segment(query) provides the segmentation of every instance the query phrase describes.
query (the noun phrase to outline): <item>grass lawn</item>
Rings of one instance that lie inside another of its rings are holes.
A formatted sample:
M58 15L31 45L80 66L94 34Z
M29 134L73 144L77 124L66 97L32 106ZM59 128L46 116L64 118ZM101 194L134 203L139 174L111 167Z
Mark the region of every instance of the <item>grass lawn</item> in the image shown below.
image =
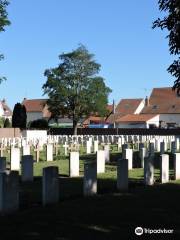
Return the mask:
M20 211L12 215L0 217L0 239L34 240L43 239L55 240L76 239L90 240L97 239L141 239L149 239L150 235L145 235L138 237L134 234L134 229L139 226L146 228L175 229L174 235L153 235L151 239L180 239L180 181L173 181L173 171L171 166L170 174L171 180L168 184L159 184L159 168L155 169L155 185L151 187L145 187L143 183L143 169L137 168L129 171L129 193L119 193L116 189L116 160L122 155L114 151L111 155L111 162L106 167L106 173L98 175L98 195L90 198L84 198L82 194L83 186L83 161L89 158L92 159L95 155L81 155L80 160L80 177L76 178L68 178L68 158L64 156L57 156L55 161L46 163L42 153L42 160L34 165L34 174L35 178L33 183L20 183ZM54 165L59 167L60 200L58 205L43 207L41 205L41 191L42 185L41 180L42 172L42 168L49 165ZM159 155L157 153L156 160L158 167ZM138 161L138 157L135 152L134 159Z

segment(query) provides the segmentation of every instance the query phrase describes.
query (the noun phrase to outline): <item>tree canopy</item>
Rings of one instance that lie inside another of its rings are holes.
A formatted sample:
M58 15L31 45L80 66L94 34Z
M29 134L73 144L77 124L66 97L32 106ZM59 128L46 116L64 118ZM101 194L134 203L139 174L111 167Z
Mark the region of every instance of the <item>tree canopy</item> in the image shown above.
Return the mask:
M169 33L167 37L169 41L169 48L170 54L177 56L177 59L168 67L168 71L175 79L173 89L176 90L179 95L180 95L180 56L179 58L180 50L180 0L159 0L158 2L159 6L159 10L165 13L168 13L162 19L158 18L153 24L153 28L159 27L159 28L163 30L164 29L168 30Z
M10 21L8 19L8 14L6 9L9 3L7 0L0 0L0 32L5 31L5 26L9 25L10 23ZM3 54L0 54L0 59L1 61L4 57ZM0 83L3 80L5 80L5 77L0 77Z
M80 119L88 116L92 113L97 113L102 116L107 113L108 96L111 91L111 89L105 85L104 79L98 75L101 66L94 59L94 55L89 53L87 49L81 44L77 49L73 51L68 53L64 53L59 56L60 61L61 61L58 67L46 70L44 74L47 78L46 82L43 86L44 94L48 94L49 98L47 102L48 106L53 118L57 120L59 116L66 116L73 120L74 135L77 130L77 125Z

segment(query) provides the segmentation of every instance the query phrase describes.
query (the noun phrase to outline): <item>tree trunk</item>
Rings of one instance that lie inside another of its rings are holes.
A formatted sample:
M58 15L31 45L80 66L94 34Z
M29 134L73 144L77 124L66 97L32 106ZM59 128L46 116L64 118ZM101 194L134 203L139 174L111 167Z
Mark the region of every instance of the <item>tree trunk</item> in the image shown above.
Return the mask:
M75 120L73 120L73 135L77 135L78 122Z

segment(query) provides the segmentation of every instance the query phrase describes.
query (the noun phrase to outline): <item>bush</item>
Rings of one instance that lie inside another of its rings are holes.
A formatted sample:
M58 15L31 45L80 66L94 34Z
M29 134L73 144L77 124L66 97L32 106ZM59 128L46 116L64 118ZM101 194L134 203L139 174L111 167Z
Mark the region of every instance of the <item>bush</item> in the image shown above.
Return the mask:
M44 119L39 119L32 121L30 124L30 128L44 129L48 129L49 127L48 126L48 122Z

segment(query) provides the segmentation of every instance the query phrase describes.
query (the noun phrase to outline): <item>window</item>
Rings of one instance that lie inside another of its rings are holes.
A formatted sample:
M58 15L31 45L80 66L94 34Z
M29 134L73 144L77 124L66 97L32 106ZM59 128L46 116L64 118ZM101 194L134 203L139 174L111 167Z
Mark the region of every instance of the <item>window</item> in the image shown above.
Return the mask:
M151 108L153 109L157 109L157 105L155 105Z

